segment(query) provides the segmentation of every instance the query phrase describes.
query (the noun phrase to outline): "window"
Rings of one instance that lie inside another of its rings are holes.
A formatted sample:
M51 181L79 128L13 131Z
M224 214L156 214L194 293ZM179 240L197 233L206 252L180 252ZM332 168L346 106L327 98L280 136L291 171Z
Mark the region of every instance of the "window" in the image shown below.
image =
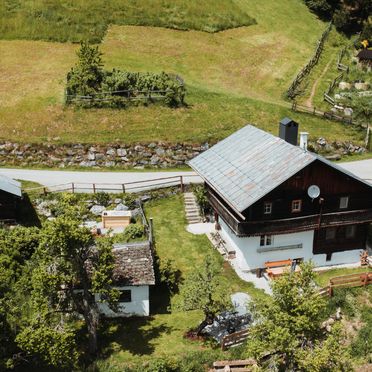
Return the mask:
M330 240L335 239L336 235L336 228L327 228L326 231L326 240Z
M348 208L349 198L350 197L346 196L344 197L340 197L340 201L339 206L340 209L344 209Z
M121 293L120 294L118 302L130 302L132 301L131 290L123 290L119 292Z
M348 238L353 238L355 235L356 230L356 226L354 225L348 225L347 227L346 225L345 233L345 237Z
M264 214L271 214L272 212L272 203L270 202L264 202Z
M260 238L260 246L268 246L272 245L273 239L271 235L261 235Z
M301 212L302 208L302 200L293 200L292 203L292 212Z

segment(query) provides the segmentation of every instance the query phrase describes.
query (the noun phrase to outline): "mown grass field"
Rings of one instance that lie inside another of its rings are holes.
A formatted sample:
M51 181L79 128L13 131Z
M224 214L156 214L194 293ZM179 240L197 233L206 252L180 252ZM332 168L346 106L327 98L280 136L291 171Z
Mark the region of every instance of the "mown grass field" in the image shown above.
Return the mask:
M103 345L103 349L97 365L101 371L112 371L121 370L127 364L146 361L147 359L160 357L177 358L192 351L210 349L208 345L199 342L186 340L183 336L186 331L198 325L204 316L198 311L184 312L166 311L169 300L156 286L151 295L151 303L153 315L147 319L140 319L128 321L111 322L105 329L100 338ZM183 196L180 194L164 199L151 202L145 206L147 217L153 217L154 223L154 231L156 243L156 252L161 260L171 259L173 266L180 271L183 278L200 265L208 252L212 252L220 260L222 269L222 276L227 279L231 289L231 293L238 292L246 292L254 298L264 295L262 291L254 288L253 284L240 280L229 264L224 264L219 254L213 248L205 235L192 235L186 231L186 221L184 213Z
M315 43L325 26L310 13L302 2L295 0L284 0L279 3L271 0L235 0L234 4L257 20L256 25L228 30L214 34L197 31L183 31L151 27L111 26L101 45L106 67L133 71L172 72L181 75L186 82L188 91L186 99L189 107L173 109L157 105L134 107L123 110L106 109L86 110L63 107L64 76L76 60L75 52L78 46L70 43L57 43L37 41L5 40L0 41L0 53L2 60L0 67L0 139L26 142L107 142L118 141L127 143L160 140L172 142L180 141L191 142L218 141L247 123L251 123L276 134L278 121L284 116L291 116L300 122L301 130L305 130L315 137L323 136L329 139L345 139L360 142L364 135L344 125L301 114L291 112L288 103L283 100L283 95L291 80L312 54Z
M0 38L5 39L20 39L43 40L65 42L78 42L83 39L92 42L100 42L110 24L155 26L186 30L191 29L214 32L226 29L254 24L255 20L232 0L204 0L202 8L197 0L151 0L151 5L148 0L112 0L108 1L100 0L2 0L0 4L1 21L0 26Z

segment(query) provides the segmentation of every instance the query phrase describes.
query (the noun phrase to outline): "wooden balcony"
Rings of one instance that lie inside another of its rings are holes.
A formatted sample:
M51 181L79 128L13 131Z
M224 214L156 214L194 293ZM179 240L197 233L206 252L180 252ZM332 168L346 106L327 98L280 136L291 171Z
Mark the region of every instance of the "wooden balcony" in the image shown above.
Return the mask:
M372 209L351 210L347 211L321 214L315 214L304 216L289 218L277 219L261 221L243 221L237 216L213 194L209 193L209 200L212 206L221 217L238 236L255 236L267 234L273 235L277 234L292 233L329 227L334 227L351 224L358 224L372 222Z

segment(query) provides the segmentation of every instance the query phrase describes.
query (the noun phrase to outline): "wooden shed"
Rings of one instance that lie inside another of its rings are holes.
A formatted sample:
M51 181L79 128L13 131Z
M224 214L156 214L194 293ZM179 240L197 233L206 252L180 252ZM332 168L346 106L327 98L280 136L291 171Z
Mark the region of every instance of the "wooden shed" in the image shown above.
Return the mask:
M116 228L121 227L125 228L126 227L130 224L131 218L132 216L131 211L122 211L111 210L107 211L102 212L102 218L103 228Z

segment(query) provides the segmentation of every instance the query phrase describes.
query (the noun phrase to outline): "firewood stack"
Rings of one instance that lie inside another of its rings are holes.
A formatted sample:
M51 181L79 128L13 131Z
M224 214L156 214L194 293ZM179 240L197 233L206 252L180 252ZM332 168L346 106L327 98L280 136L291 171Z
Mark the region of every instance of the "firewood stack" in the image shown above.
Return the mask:
M368 254L366 250L365 250L361 252L360 257L361 262L361 266L368 266L369 261L368 258Z

